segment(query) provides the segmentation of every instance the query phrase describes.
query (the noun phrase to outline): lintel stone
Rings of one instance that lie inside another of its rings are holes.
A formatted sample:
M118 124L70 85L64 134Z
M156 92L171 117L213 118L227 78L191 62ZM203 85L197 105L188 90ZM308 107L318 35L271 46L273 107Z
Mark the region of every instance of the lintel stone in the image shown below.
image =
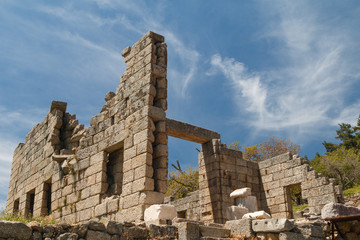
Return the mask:
M175 120L166 118L167 130L167 134L170 136L178 138L185 140L194 142L202 144L207 142L211 140L212 139L220 139L220 134L216 132L202 128L182 122Z

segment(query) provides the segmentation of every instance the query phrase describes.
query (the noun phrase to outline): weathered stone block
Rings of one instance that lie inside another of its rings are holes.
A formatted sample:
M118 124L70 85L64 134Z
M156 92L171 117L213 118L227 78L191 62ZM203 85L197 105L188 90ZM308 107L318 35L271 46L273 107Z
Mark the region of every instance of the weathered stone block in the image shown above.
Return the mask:
M252 223L252 227L254 232L279 232L288 231L292 230L295 226L293 222L292 222L287 219L283 218L284 219L271 219L257 220L253 220Z
M251 195L251 189L249 188L240 188L242 189L237 189L232 192L231 191L230 197L233 198L243 198L247 197Z
M144 219L147 225L154 224L160 224L161 220L170 220L174 219L177 215L175 207L171 205L163 204L155 204L146 209L144 213Z
M106 229L107 233L112 234L114 234L121 235L123 231L123 224L113 221L108 221L106 224Z
M200 239L200 232L199 225L198 223L188 222L182 222L178 223L175 223L175 225L178 229L178 239L181 240L196 240Z
M322 208L321 212L321 216L322 218L326 218L338 216L342 216L359 214L360 213L360 209L355 207L346 206L342 204L338 203L328 203Z
M105 202L101 204L96 206L95 209L95 216L98 217L106 214L107 212L107 205Z
M306 240L307 238L303 236L303 235L299 233L289 232L281 232L279 235L279 240Z
M229 220L233 220L242 219L243 215L249 212L249 210L248 209L244 207L235 206L231 206L227 208L226 209L226 219Z
M110 240L110 235L107 233L99 231L88 230L86 238L88 240L100 240L98 239L105 240Z
M0 235L3 239L4 238L23 239L26 240L31 238L32 234L32 229L23 223L17 222L0 221Z
M233 236L251 238L249 237L254 237L254 233L252 230L252 219L241 219L237 220L226 221L225 226L226 229L230 229Z

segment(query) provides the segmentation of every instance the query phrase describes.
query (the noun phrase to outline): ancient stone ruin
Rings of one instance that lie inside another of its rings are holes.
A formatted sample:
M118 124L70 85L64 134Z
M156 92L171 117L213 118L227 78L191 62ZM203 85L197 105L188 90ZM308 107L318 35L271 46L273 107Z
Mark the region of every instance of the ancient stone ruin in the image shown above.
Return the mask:
M126 70L115 93L109 92L105 97L106 103L98 114L91 119L90 126L84 130L84 125L78 123L75 114L66 113L66 102L53 101L49 111L42 123L36 125L27 135L24 143L20 143L14 152L6 211L28 215L51 215L54 219L71 223L82 223L92 219L106 218L120 222L138 222L144 219L144 211L151 205L169 202L175 206L179 217L183 216L193 220L216 223L226 223L226 211L237 203L229 195L236 189L248 187L256 200L257 210L263 210L274 218L293 218L290 195L290 188L295 185L301 186L303 199L308 201L310 212L319 214L323 206L330 202L339 202L342 197L341 189L332 180L320 176L299 156L287 153L258 163L243 159L242 152L227 148L221 141L218 133L178 121L166 118L167 102L167 47L164 41L164 37L149 31L136 43L122 52L126 63ZM168 135L201 144L202 148L199 154L199 190L191 194L186 198L173 201L165 197L168 168Z

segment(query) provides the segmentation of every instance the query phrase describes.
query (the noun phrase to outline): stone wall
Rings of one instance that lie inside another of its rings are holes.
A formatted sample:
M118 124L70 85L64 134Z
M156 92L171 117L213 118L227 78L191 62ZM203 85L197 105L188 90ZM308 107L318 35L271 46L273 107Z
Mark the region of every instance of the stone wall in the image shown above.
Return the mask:
M176 209L177 213L177 217L189 219L188 220L200 221L200 206L199 195L199 191L195 191L190 193L186 196L186 197L174 200L173 199L172 201L170 197L165 197L164 202L165 204L169 204L173 205Z
M49 112L42 123L36 125L27 135L24 143L19 144L14 153L6 210L14 213L19 212L36 216L51 214L54 219L69 222L84 222L90 219L107 219L121 221L142 221L144 210L151 205L163 203L166 189L168 166L168 135L202 144L202 150L199 154L199 188L198 197L194 195L191 217L207 222L225 223L226 209L234 203L229 195L235 189L247 187L252 188L252 195L256 196L258 208L268 211L275 217L291 217L291 205L288 198L288 188L295 184L301 184L303 198L308 200L310 210L317 213L325 203L341 201L341 193L332 180L320 177L300 158L286 154L258 163L244 160L241 152L229 149L220 141L220 134L203 128L166 118L167 102L167 49L163 36L149 32L131 47L125 48L122 53L126 63L126 69L115 92L108 92L105 97L106 102L100 113L93 117L88 128L78 123L75 115L66 112L66 103L53 101ZM191 203L179 199L178 208L183 209Z
M28 224L18 222L0 221L0 240L4 239L27 240L33 239L58 240L63 240L67 239L76 240L99 240L138 239L187 240L197 240L224 239L234 240L238 239L247 240L277 240L306 239L323 240L328 239L331 235L331 227L324 221L296 222L286 219L265 219L261 220L245 219L229 221L224 224L206 224L196 221L187 221L183 219L174 219L172 225L154 225L136 224L127 222L121 223L113 221L100 222L91 220L82 224L72 225L66 223L51 225L42 225L36 222L32 222ZM337 225L347 239L355 240L360 238L360 221L341 222ZM336 231L335 237L340 240L342 239Z
M19 240L42 239L49 240L53 239L64 240L68 239L75 240L79 239L88 240L97 240L138 239L156 239L173 240L177 239L177 227L165 225L165 226L150 225L148 228L144 225L136 225L132 223L121 223L110 221L103 223L95 221L90 221L83 224L73 225L68 224L42 225L36 222L32 222L27 225L17 222L0 221L0 239L14 239Z
M56 191L61 186L60 179L66 179L65 172L70 171L69 166L74 163L75 159L70 158L60 164L53 159L54 156L59 156L60 154L64 156L71 155L79 144L79 139L83 131L83 125L79 125L75 115L66 113L66 103L58 102L53 102L50 111L42 123L36 125L27 135L24 143L20 143L15 150L14 154L6 208L7 212L20 212L26 215L30 214L37 215L47 215L51 212L56 210L55 204L60 200L65 200ZM65 193L72 186L70 182L70 187L64 189ZM65 169L64 173L61 169Z
M270 213L274 217L292 218L292 207L289 189L290 187L298 184L301 186L302 198L307 200L308 202L310 212L320 214L322 207L326 204L332 202L337 202L341 201L342 192L340 187L335 184L334 179L330 179L322 177L311 168L309 166L305 160L296 155L292 156L290 152L261 162L259 162L260 175L262 185L261 204L261 208Z
M20 144L15 151L14 156L6 210L10 212L20 211L25 214L32 214L36 216L50 214L57 220L63 220L67 222L83 222L93 218L107 217L124 221L138 220L142 219L145 208L153 204L163 202L163 195L166 190L167 170L167 138L166 131L167 85L166 72L167 58L166 45L162 36L149 32L136 43L122 52L127 66L116 93L110 92L105 96L106 103L99 114L93 117L88 128L83 129L83 125L79 125L74 115L66 113L66 103L53 102L50 111L43 122L35 126L27 136L24 144Z
M260 199L260 185L258 164L251 161L244 160L242 156L242 152L230 149L227 148L225 144L221 144L220 139L213 139L212 141L202 144L202 151L199 155L199 188L201 211L201 220L220 223L224 223L226 221L225 212L227 207L234 205L234 201L230 198L230 194L233 190L241 188L248 187L252 189L252 195L256 196L259 201Z

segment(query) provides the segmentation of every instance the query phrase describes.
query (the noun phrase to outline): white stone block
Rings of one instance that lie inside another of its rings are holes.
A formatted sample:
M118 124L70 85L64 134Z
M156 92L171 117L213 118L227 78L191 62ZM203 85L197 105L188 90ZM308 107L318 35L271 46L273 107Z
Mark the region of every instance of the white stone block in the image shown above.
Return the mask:
M243 215L249 212L248 208L236 206L231 206L226 209L226 216L227 220L235 220L242 219Z
M323 218L327 218L339 216L343 216L359 214L360 212L360 208L353 207L344 205L339 203L328 203L322 208L321 213L321 217Z
M248 218L255 219L270 219L271 217L271 215L270 215L264 211L258 211L254 212L245 214L242 218L244 219Z
M158 225L162 223L167 220L173 220L177 215L176 209L173 205L165 204L154 204L145 210L144 215L144 220L147 226L148 225L153 224Z
M255 212L258 211L257 202L256 196L246 196L248 197L240 198L236 198L235 201L236 205L240 207L244 207L248 209L250 213L251 212Z
M251 188L242 188L240 189L234 190L230 195L231 198L243 198L251 195Z
M265 220L253 220L252 223L252 228L254 232L279 232L288 231L292 230L295 226L294 223L285 218L277 219L273 218L275 219Z

